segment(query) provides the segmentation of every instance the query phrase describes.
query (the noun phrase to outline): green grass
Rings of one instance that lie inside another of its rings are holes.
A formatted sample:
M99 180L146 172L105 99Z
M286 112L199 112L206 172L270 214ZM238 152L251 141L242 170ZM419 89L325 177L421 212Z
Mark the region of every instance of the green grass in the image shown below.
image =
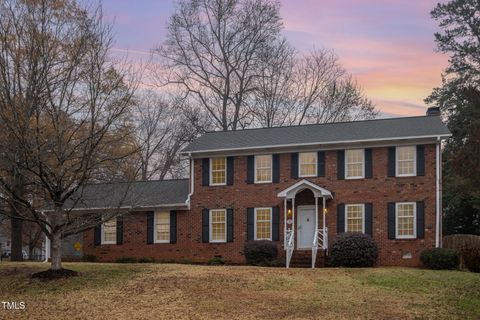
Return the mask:
M96 319L151 318L198 319L220 318L229 319L303 319L319 318L326 319L480 319L480 274L456 271L437 271L401 268L347 269L295 269L219 266L204 266L169 264L135 264L65 263L65 267L81 272L81 277L52 281L30 280L29 275L48 266L38 263L0 264L0 301L25 301L27 305L26 311L6 311L0 308L0 319Z

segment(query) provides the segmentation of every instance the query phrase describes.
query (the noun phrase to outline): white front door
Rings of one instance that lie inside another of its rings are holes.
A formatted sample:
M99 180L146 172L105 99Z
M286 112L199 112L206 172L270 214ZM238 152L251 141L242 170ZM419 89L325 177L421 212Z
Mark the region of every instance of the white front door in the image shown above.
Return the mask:
M296 209L298 210L297 219L297 249L311 249L313 244L315 229L315 206L300 206Z

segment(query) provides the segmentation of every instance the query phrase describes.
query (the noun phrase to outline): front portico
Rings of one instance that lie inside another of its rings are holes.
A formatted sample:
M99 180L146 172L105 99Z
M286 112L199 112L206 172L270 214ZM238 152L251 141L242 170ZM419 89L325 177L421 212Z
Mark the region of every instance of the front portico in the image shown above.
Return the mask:
M279 192L277 196L284 199L284 247L286 251L286 267L289 268L292 255L295 248L298 250L312 250L312 268L315 267L316 256L319 247L324 250L328 250L328 229L326 226L326 201L333 198L330 191L315 184L307 180L301 180L284 190ZM313 195L314 205L296 205L295 200L298 194L302 193L308 189ZM321 228L319 228L319 216L318 212L319 202L319 198L321 198L322 208L322 213ZM295 238L298 244L295 247Z

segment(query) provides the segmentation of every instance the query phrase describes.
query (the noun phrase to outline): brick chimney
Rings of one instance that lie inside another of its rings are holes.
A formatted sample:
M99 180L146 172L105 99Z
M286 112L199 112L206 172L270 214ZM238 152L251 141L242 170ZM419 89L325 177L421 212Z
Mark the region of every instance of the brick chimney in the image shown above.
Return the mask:
M429 116L440 116L440 108L438 107L429 107L427 110L426 115Z

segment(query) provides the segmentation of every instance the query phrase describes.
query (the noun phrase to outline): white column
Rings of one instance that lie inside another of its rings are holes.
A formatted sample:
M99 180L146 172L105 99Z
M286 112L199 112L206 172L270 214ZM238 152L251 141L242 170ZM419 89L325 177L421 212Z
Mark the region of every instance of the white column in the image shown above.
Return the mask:
M287 226L287 199L285 196L284 201L284 248L286 251L286 244Z
M318 235L318 198L319 197L315 196L315 237L319 236Z
M325 211L326 201L324 196L323 199L323 204L322 208L323 220L323 228L322 226L323 234L323 248L326 249L325 247L326 237L328 236L326 232L326 220Z
M292 232L295 232L295 198L292 198L292 224L291 229L292 227Z

